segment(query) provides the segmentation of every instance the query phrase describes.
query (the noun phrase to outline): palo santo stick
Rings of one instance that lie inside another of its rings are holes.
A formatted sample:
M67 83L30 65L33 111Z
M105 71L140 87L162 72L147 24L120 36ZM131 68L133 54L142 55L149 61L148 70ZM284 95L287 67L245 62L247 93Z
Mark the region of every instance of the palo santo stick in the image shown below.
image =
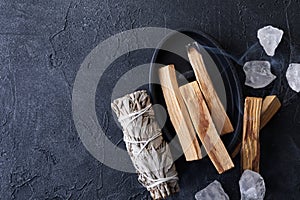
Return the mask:
M265 126L277 112L280 109L281 105L281 104L277 96L273 95L274 96L267 96L263 101L261 118L261 122L260 129L264 128Z
M196 81L191 83L190 83L180 87L180 91L183 98L187 107L194 126L197 133L210 159L214 165L218 172L220 174L234 167L234 165L220 137L216 129L208 109L205 101L200 90L198 83Z
M198 50L199 48L197 43L196 42L191 44L188 47L188 56L193 69L197 80L201 90L203 94L207 104L213 120L217 129L222 135L225 134L230 133L234 131L233 127L221 102L215 90L206 68L202 57Z
M274 96L268 96L263 100L262 107L261 115L260 130L265 127L268 123L278 111L280 109L281 105L281 104L277 96L273 95ZM237 146L233 153L231 155L232 159L233 158L240 152L241 146L241 141Z
M260 123L262 104L262 98L248 97L247 97L245 101L244 112L243 131L242 146L241 155L242 165L242 169L244 170L248 169L254 171L259 172L260 147L259 138Z
M158 72L160 81L168 112L172 123L176 131L187 161L198 160L202 158L201 150L197 140L195 132L190 118L186 107L180 93L177 81L175 72L174 65L169 65L164 67L160 68Z
M239 154L237 153L240 153L242 145L242 142L239 142L234 150L231 154L231 157L234 158Z

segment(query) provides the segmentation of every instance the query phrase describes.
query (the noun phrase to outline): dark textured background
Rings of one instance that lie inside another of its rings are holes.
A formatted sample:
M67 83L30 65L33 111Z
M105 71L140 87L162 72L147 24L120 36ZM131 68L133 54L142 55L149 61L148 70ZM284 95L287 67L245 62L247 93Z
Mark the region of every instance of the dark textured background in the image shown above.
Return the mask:
M80 141L72 120L71 101L72 86L77 72L85 57L95 46L113 34L133 28L149 26L200 30L212 36L233 56L238 59L257 41L256 34L257 29L269 24L282 28L286 34L276 56L272 61L274 73L279 77L272 85L265 89L256 91L244 87L244 94L264 96L271 93L278 94L283 102L283 109L261 133L261 172L266 181L267 189L266 199L300 199L300 118L299 96L288 88L284 74L289 61L300 61L298 46L300 39L300 1L294 0L290 2L281 0L271 1L244 0L227 1L217 0L159 1L131 0L125 1L73 0L0 0L0 164L0 199L82 199L86 200L99 199L150 199L147 192L137 181L136 175L119 172L104 166L89 154ZM196 162L189 164L184 168L179 169L181 192L170 199L193 199L194 193L216 179L220 180L231 199L239 199L238 181L239 177L239 157L235 161L237 168L221 176L217 174L209 162L200 163ZM114 142L121 138L121 132L112 119L109 103L111 89L121 75L136 65L149 62L153 53L151 49L122 56L109 69L98 87L107 89L105 94L97 97L97 111L100 122ZM206 176L196 176L197 165L207 165ZM241 83L245 80L240 68L236 65L240 73ZM255 59L248 56L243 59Z

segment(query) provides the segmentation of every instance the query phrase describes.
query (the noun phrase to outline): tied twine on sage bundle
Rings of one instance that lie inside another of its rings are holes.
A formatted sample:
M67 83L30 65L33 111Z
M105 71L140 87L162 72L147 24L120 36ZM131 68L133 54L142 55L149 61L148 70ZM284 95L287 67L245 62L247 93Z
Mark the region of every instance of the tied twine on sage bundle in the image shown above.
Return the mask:
M123 129L124 136L123 139L126 145L127 150L135 168L138 174L138 180L150 193L152 198L156 200L165 198L179 191L178 178L176 170L169 146L163 138L162 133L155 118L154 111L148 95L146 91L139 91L129 94L121 98L114 100L111 106L116 114Z

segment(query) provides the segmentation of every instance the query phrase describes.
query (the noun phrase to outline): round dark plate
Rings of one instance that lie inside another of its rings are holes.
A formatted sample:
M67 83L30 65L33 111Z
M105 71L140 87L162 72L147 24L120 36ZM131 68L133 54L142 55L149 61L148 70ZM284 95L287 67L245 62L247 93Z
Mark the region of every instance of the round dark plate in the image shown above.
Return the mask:
M159 85L158 72L157 74L159 68L165 65L174 64L178 74L177 78L179 85L186 83L186 80L190 82L195 80L195 76L192 70L192 68L188 60L186 50L186 45L194 41L198 42L203 49L201 53L202 53L204 61L211 62L211 66L215 64L215 71L208 69L210 75L219 96L224 96L221 100L225 106L228 115L233 125L235 131L222 137L222 139L229 153L232 153L235 149L240 140L242 124L242 98L241 86L235 69L231 61L226 57L221 48L215 41L204 33L192 31L174 31L165 38L164 38L156 49L153 56L150 69L150 77L149 89L153 104L160 104L166 109L166 105L163 96L161 86ZM169 115L165 124L161 124L165 138L169 141L174 137L175 131L170 120ZM160 109L155 110L158 123L165 122L165 113Z

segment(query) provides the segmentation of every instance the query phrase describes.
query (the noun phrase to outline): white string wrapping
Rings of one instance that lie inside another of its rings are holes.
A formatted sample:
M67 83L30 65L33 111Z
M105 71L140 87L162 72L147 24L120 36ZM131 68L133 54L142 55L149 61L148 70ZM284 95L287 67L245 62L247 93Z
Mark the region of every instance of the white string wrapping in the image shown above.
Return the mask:
M145 148L146 148L149 143L163 134L159 133L155 135L150 138L146 141L131 141L125 138L123 138L124 142L134 144L143 144L141 148L138 152L134 153L136 152L133 152L134 154L139 155L144 149Z
M178 177L174 163L169 146L163 139L161 130L156 122L153 108L146 91L138 91L115 100L112 104L112 108L116 114L120 123L122 126L124 135L123 139L126 145L127 150L138 174L138 180L150 193L153 199L162 199L167 197L174 193L179 191L178 181Z

